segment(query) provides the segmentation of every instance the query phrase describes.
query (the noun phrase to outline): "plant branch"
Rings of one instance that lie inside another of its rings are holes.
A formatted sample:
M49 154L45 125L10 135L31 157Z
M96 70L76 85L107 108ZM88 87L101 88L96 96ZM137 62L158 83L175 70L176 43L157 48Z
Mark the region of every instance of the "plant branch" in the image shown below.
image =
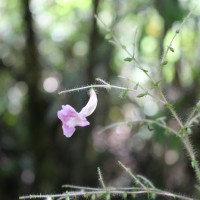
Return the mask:
M61 91L58 93L59 95L64 93L68 93L77 91L84 90L91 88L99 88L110 89L112 88L122 90L134 91L134 89L130 88L123 87L109 84L96 85L94 84L95 85L90 85L77 88L66 90Z
M140 123L155 124L165 129L169 132L179 137L181 136L177 133L178 132L174 130L166 125L163 124L158 122L159 121L147 119L140 119L142 120L129 121L131 120L127 121L123 121L117 122L107 126L98 132L98 134L101 134L107 130L118 126L125 125L130 125L134 123Z
M162 64L166 59L167 55L169 51L172 47L172 45L175 39L180 32L180 31L186 22L191 16L194 11L194 10L195 9L191 10L182 22L178 28L175 32L175 33L168 46L165 52L164 52L160 62L160 67Z
M65 199L68 197L88 197L94 195L102 197L107 194L109 194L115 196L123 196L124 194L129 195L149 194L149 192L156 195L167 197L171 197L175 199L186 200L198 200L195 198L187 197L182 195L176 194L167 191L156 189L151 189L150 187L148 191L142 188L131 188L133 189L129 191L120 190L117 188L113 189L112 189L101 191L84 191L84 190L72 192L68 192L54 195L55 194L49 195L33 195L23 196L19 197L20 200L31 199L43 199L54 198Z

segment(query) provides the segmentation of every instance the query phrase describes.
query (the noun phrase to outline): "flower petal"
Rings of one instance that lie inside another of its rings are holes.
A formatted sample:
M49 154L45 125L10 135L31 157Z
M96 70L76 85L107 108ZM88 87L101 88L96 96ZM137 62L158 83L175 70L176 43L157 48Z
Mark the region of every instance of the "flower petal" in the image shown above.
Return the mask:
M76 116L69 116L66 121L62 122L65 123L67 126L72 127L79 126L83 127L89 125L89 123L85 117L86 116L83 116L80 114L78 112Z
M69 118L74 117L78 115L78 113L74 108L69 105L65 105L65 107L63 104L61 111L60 109L57 113L58 118L63 122L66 122Z
M67 138L68 136L68 138L72 136L76 129L74 128L76 127L70 127L65 124L64 123L62 127L63 131L63 133Z
M80 112L80 114L86 117L92 114L96 108L97 104L97 97L95 92L94 89L91 89L90 92L90 98L88 102L85 107L84 106Z

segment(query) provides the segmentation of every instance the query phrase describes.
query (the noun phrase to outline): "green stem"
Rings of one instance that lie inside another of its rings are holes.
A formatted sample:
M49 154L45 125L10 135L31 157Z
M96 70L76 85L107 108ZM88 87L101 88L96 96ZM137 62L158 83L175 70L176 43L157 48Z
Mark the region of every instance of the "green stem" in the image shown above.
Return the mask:
M184 140L183 141L187 150L189 154L189 156L191 160L191 164L193 168L195 171L198 182L199 185L200 183L200 170L199 165L196 158L193 148L187 133L186 129L183 129L182 133L183 133Z
M181 137L184 145L189 155L191 162L193 168L194 168L197 179L199 184L200 184L200 172L199 165L196 158L193 148L187 133L185 126L181 121L176 112L172 106L167 106L167 107L173 116L177 121L180 126L180 134L182 133ZM158 91L166 105L169 105L168 101L164 95L160 87L158 85Z

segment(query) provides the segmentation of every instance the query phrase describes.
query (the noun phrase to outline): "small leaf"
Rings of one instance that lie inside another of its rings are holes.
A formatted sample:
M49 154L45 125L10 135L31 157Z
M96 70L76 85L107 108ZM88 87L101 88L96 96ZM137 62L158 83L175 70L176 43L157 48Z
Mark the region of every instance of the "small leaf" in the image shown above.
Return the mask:
M191 164L192 168L195 168L195 161L193 160L192 159Z
M125 98L127 96L128 92L128 87L127 89L122 92L121 91L120 98Z
M173 108L173 105L168 103L167 102L164 106L169 109Z
M158 87L161 82L161 80L158 81L153 84L154 87Z
M124 59L124 61L131 62L133 59L134 58L128 57Z
M147 93L142 93L136 96L139 98L141 98L147 95Z
M162 65L167 65L168 61L166 60L162 62Z
M173 52L174 52L174 49L171 47L169 47L170 51Z
M148 70L144 69L142 69L143 72L148 73Z
M135 90L137 90L139 85L139 83L137 83L134 87Z

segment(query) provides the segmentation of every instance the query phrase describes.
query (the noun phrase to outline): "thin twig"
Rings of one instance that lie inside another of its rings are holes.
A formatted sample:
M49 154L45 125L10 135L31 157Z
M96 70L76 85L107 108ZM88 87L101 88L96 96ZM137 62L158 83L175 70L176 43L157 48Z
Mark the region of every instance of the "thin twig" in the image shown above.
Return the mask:
M101 184L103 189L106 189L106 187L104 183L102 174L100 168L99 167L97 168L99 180Z
M110 33L113 38L115 43L123 49L137 65L137 68L144 72L146 75L152 82L154 84L155 82L151 76L149 75L147 70L145 70L132 54L132 53L127 50L126 46L121 43L121 42L110 28L100 19L98 15L95 15L95 17L100 23L101 21L101 23L107 31L109 33Z
M106 85L101 84L103 85L90 85L77 88L66 90L61 91L58 93L59 95L64 93L68 93L77 91L84 90L91 88L99 88L110 89L112 88L121 90L125 90L134 91L134 89L130 88L123 87L109 84L104 84Z
M175 32L175 33L170 42L165 52L164 52L160 62L160 67L162 64L166 59L168 53L170 49L171 47L172 49L172 45L175 39L180 32L180 30L181 30L183 26L186 22L191 16L194 11L194 10L195 9L191 10L182 22L179 27Z
M125 125L130 125L134 123L140 123L155 124L165 129L169 132L172 133L177 136L180 137L180 135L178 135L177 131L176 131L169 127L163 124L158 122L159 121L147 119L140 119L142 120L129 121L131 120L127 121L123 121L117 122L107 126L97 133L100 134L101 134L107 130L118 126Z
M195 116L196 112L198 112L199 107L200 105L200 101L198 101L196 105L189 116L185 124L187 127L187 125L191 125L191 121L192 123L194 119L195 121L197 115L198 118L198 114L196 115Z
M146 93L148 94L146 95L148 95L157 101L162 103L162 104L166 103L161 99L156 97L148 91L143 87L142 88L141 84L138 83L127 77L125 77L120 75L117 77L133 82L134 84L138 84L138 87L141 88L142 91Z
M146 190L148 190L148 189L135 175L131 172L130 168L127 168L122 162L118 161L118 162L123 169L134 179L135 183L139 185L141 187Z
M96 195L102 195L109 194L115 196L117 195L122 196L125 194L129 195L146 194L152 193L153 194L162 196L167 197L171 197L175 199L186 200L198 200L195 198L187 197L182 195L176 194L170 192L157 189L153 189L149 188L149 191L142 189L144 188L139 188L138 190L134 190L137 188L132 188L132 191L114 190L106 191L108 190L100 191L91 191L87 192L83 191L70 192L61 194L51 195L34 195L22 196L18 198L22 200L29 199L39 199L56 198L65 199L68 197L80 197Z

